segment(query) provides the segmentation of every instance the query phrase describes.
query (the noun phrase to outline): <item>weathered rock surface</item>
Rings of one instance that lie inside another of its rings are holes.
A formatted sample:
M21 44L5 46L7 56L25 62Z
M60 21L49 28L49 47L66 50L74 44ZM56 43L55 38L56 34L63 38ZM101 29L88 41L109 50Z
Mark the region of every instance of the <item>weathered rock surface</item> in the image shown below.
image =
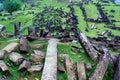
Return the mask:
M35 53L31 54L30 59L31 63L34 64L41 64L42 60L43 61L45 55L46 54L38 50L34 50L33 52Z
M4 59L6 54L7 54L7 51L3 50L0 50L0 59Z
M34 65L30 67L27 71L32 74L34 74L36 72L42 71L41 70L43 67L42 63L41 65Z
M87 63L86 65L86 69L89 70L93 69L92 68L92 67L91 63Z
M0 69L2 70L3 74L7 76L10 75L10 72L8 68L5 63L1 60L0 61Z
M33 44L35 45L30 45L30 48L33 49L42 49L43 47L43 45L41 44Z
M19 67L19 71L23 72L24 71L25 71L31 67L31 65L30 61L26 60L25 59Z
M84 63L82 62L77 62L77 70L78 76L78 80L86 80L86 76Z
M17 43L11 43L9 44L4 48L1 50L5 50L9 53L16 50L18 48L19 44Z
M42 76L41 80L57 80L57 40L55 39L51 39L48 41L48 45L47 49L45 62L42 74Z
M10 61L11 61L15 64L13 65L18 65L22 63L24 59L24 57L18 53L14 52L10 53L9 56Z

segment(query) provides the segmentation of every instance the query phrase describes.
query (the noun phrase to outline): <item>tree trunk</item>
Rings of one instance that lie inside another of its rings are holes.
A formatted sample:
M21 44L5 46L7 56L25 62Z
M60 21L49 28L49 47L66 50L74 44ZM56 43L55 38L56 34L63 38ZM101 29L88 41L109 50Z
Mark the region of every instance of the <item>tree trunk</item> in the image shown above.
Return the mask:
M85 35L85 34L78 31L78 37L80 44L81 44L85 51L94 62L97 62L98 60L98 53L100 52L98 52L94 49L92 45L88 39Z
M73 65L68 56L67 54L64 59L65 60L64 63L65 61L65 66L68 76L68 80L76 80L74 69Z
M115 70L114 79L112 80L120 80L120 53L115 64Z
M109 62L109 57L110 59L108 52L106 48L104 48L103 51L104 53L101 57L98 64L97 65L97 66L94 72L90 78L88 79L91 80L102 80L107 69Z
M41 80L57 80L57 40L55 39L50 39L48 43L47 51L46 56L44 67Z
M7 76L10 75L10 72L8 68L4 62L2 61L0 61L0 69L2 70L3 74Z
M25 38L21 38L20 41L20 52L28 52L28 40Z
M78 76L78 80L86 80L86 76L84 63L82 62L77 62L77 68Z
M1 50L5 50L9 53L16 50L18 48L19 44L17 43L11 43L9 44L4 48Z

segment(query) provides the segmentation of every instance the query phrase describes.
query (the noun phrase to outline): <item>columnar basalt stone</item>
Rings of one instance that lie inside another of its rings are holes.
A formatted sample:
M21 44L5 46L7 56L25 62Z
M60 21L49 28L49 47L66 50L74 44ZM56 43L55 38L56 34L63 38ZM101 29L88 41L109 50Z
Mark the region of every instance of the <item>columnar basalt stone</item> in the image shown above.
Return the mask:
M68 80L76 80L75 71L74 73L74 68L73 64L69 58L69 56L67 55L64 56L65 68L66 69L68 76Z
M120 54L119 54L115 63L115 70L114 79L112 80L120 80Z
M41 44L33 44L35 45L30 45L30 48L33 49L38 50L43 48L43 45Z
M78 76L78 80L86 80L86 76L84 63L82 62L77 62L77 70Z
M97 51L96 51L88 39L85 35L85 34L79 31L78 32L78 38L80 43L84 49L85 51L94 62L97 62L98 60L98 54L101 54Z
M21 24L22 23L18 22L14 24L15 34L14 32L15 36L20 36L20 28Z
M31 74L34 74L36 72L40 72L42 70L43 66L42 64L40 65L34 65L30 67L27 71Z
M87 71L88 70L92 70L92 66L91 63L87 63L86 66Z
M105 48L103 49L104 53L101 57L94 72L92 75L93 76L90 76L89 80L103 80L103 78L108 66L110 57L107 49Z
M28 52L28 40L25 38L21 38L20 41L20 52Z
M3 74L7 76L10 75L10 72L8 68L5 63L1 60L0 61L0 69L2 70Z
M19 71L23 72L24 71L25 71L31 67L31 65L30 61L26 60L25 59L19 67Z
M31 63L34 64L41 64L42 60L43 61L45 55L46 54L38 50L34 50L33 52L35 53L31 54L30 59Z
M30 26L28 29L28 35L36 35L36 30L34 26Z
M18 48L19 44L17 43L11 43L9 44L4 48L1 50L5 50L9 53L16 50Z
M55 39L51 39L48 41L48 45L46 55L45 62L42 74L42 76L41 80L57 80L57 40Z
M7 51L3 50L0 50L0 59L4 59L6 54L7 54Z
M43 35L43 31L44 32L42 28L40 31L40 37L44 36Z
M34 40L38 39L38 37L36 33L36 30L34 26L32 26L28 28L28 34L27 39L30 40Z
M14 52L10 53L9 56L10 62L11 60L14 64L15 65L19 65L23 62L24 58L23 56L18 53Z

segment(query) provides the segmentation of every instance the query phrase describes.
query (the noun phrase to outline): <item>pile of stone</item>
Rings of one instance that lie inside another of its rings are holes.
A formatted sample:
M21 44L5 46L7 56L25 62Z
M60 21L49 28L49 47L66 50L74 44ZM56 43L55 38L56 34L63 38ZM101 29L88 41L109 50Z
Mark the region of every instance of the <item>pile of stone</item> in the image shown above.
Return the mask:
M27 39L23 37L23 38L20 39L20 43L14 43L16 42L12 43L9 44L1 50L0 51L0 69L2 70L3 74L7 76L11 74L10 73L9 66L12 66L9 64L13 63L14 66L19 66L18 70L21 72L27 71L31 74L35 73L33 72L37 72L41 71L41 70L43 66L42 62L43 62L45 55L45 53L42 53L44 52L37 50L40 49L43 47L41 44L34 45L30 45L29 47L28 42L28 40ZM26 58L22 56L23 53L27 55L28 53L28 49L32 49L33 51L33 52L30 57L31 58L27 59ZM9 63L5 63L4 60L4 59L8 58L9 58L10 62ZM20 53L16 52L16 51L18 48Z

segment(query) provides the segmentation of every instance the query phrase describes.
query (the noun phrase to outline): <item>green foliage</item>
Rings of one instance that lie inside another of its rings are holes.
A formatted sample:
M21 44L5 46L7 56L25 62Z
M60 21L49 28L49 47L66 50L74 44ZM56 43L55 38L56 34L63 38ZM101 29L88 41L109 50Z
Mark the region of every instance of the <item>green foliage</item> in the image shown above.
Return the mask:
M20 9L21 9L21 5L22 5L20 1L18 0L6 0L3 2L4 8L5 10L11 14L12 14L12 12L16 11Z
M20 0L23 2L29 1L27 0Z

